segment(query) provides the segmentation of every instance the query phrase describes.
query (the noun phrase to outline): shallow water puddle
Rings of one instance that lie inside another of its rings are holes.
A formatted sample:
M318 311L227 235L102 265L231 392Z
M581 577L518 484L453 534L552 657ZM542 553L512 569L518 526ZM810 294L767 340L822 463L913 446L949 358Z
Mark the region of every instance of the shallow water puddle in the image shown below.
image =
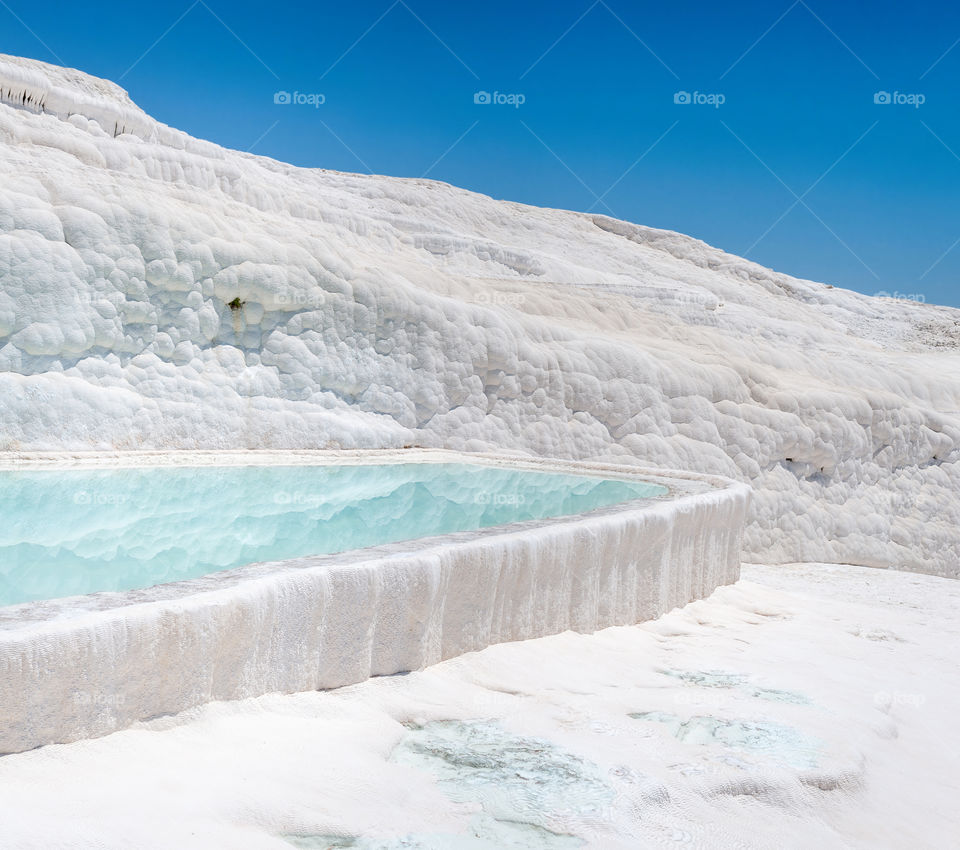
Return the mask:
M413 727L390 756L392 761L412 767L431 775L441 790L454 802L479 805L483 810L472 819L468 832L460 834L412 835L388 839L311 836L284 836L294 846L304 848L356 848L360 850L391 850L404 847L428 850L501 850L506 847L530 850L569 850L584 846L584 841L575 834L581 831L592 831L611 823L616 794L595 766L543 739L514 736L494 721L439 721Z
M812 701L804 694L794 691L761 687L750 684L750 676L720 671L698 671L671 669L658 671L664 675L679 679L686 684L704 688L719 689L734 689L743 691L755 698L798 705L812 705Z
M441 721L414 728L394 751L393 760L429 772L449 797L458 802L479 802L487 815L516 824L531 824L555 832L568 833L579 825L595 827L599 822L608 821L616 794L604 779L597 767L543 739L513 736L495 721Z
M633 719L664 724L677 739L685 743L704 746L716 744L726 748L759 755L769 762L796 769L812 769L818 766L822 742L784 724L763 720L731 720L705 715L694 716L684 720L676 715L665 712L653 711L629 714ZM736 766L743 766L737 759L723 755L720 760Z
M725 689L741 687L748 682L748 677L744 675L717 671L699 671L670 669L658 670L661 674L676 678L687 684L708 688L720 688Z

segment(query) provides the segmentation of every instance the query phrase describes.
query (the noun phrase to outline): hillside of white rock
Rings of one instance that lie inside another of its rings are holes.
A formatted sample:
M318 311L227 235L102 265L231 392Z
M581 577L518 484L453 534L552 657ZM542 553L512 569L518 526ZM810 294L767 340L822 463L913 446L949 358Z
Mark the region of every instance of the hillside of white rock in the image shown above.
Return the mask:
M438 182L303 169L203 142L152 120L112 83L34 61L0 56L0 451L160 448L286 448L436 446L468 450L492 449L718 473L753 484L755 495L745 543L749 560L831 561L960 576L960 311L863 295L781 275L681 235L591 215L500 202Z

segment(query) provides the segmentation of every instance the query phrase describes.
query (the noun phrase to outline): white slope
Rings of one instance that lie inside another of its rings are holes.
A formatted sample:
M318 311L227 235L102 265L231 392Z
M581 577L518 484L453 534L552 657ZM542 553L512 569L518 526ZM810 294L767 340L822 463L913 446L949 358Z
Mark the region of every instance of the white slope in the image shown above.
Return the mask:
M444 850L701 848L751 850L954 850L960 830L957 705L960 689L954 646L960 635L960 584L946 579L841 566L746 567L745 580L646 625L500 645L418 672L333 691L219 704L91 741L45 748L0 759L0 845L6 850L42 848L120 850L290 850L291 846L367 850Z
M153 121L113 84L30 60L0 56L0 450L48 449L385 447L412 444L602 459L723 474L751 483L757 491L745 545L751 559L839 561L960 575L960 311L863 296L781 275L687 237L606 218L497 201L436 182L301 169L200 141Z

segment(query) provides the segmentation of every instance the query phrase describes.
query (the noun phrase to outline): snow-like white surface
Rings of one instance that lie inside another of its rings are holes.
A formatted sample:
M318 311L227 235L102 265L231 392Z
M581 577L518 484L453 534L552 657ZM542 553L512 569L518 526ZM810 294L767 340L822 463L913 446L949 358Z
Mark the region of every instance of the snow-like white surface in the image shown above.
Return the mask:
M114 85L38 62L0 56L0 450L44 449L393 447L408 444L610 460L722 474L752 483L757 493L745 544L752 559L842 561L956 575L960 561L960 311L864 296L781 275L683 236L606 218L500 202L435 182L306 170L199 141L152 120Z
M656 847L822 850L952 850L960 833L957 706L960 692L954 649L960 634L960 584L945 579L841 566L745 567L743 581L648 624L495 646L407 676L376 679L337 691L222 703L99 739L0 758L0 846L14 850L37 848L290 850L285 835L304 839L292 846L484 850L579 847L616 850ZM361 837L355 843L306 840L311 836Z

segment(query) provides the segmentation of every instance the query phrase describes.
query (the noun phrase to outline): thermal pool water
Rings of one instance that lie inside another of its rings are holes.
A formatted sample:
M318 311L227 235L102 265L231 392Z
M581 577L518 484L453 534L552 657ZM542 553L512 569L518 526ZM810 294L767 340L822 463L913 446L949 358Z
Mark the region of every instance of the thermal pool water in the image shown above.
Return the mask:
M105 591L122 591L198 577L252 563L336 553L376 545L524 521L577 514L620 503L665 495L667 488L653 483L457 463L407 463L382 465L100 469L0 471L0 514L6 519L0 528L0 606Z

